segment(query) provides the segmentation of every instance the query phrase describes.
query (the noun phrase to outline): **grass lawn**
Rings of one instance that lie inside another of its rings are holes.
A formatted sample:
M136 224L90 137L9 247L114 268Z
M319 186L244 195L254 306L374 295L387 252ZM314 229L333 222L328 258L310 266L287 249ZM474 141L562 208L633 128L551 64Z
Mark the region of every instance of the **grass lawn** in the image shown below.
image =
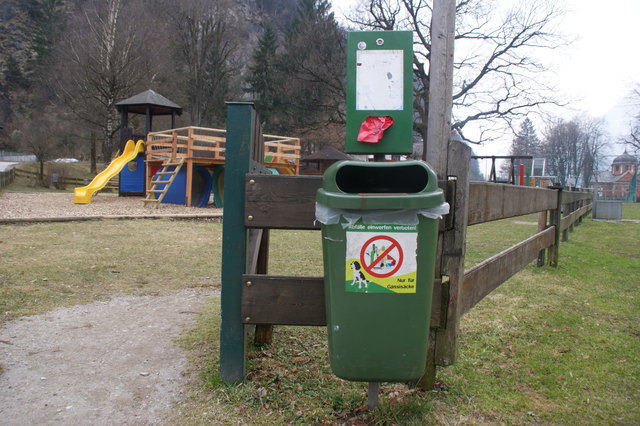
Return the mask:
M346 382L333 376L328 365L325 329L309 327L276 327L274 343L269 347L251 349L248 358L248 381L234 386L223 385L219 380L217 354L219 326L218 300L212 301L199 326L183 343L192 351L194 368L201 378L179 420L188 424L219 423L280 424L284 423L409 424L487 423L618 424L637 424L640 420L640 319L638 299L640 287L640 225L629 223L596 222L586 219L561 247L560 267L554 269L529 266L498 289L463 318L459 343L459 358L454 366L438 370L438 386L430 391L421 391L399 384L382 384L380 408L375 413L366 412L366 384ZM468 264L473 264L536 232L535 215L474 226L469 229ZM274 245L282 244L282 251L270 254L275 262L286 262L292 258L288 243L296 240L295 249L307 254L319 251L320 243L312 232L294 234L282 232L273 235ZM297 268L293 267L279 273L294 273Z
M366 411L366 384L342 381L333 375L328 364L325 329L318 327L276 327L272 346L249 349L247 382L231 386L222 384L218 375L219 298L211 298L205 305L198 324L180 343L189 351L194 379L188 396L168 421L178 424L336 424L446 424L450 423L563 424L640 424L640 302L640 224L629 222L604 222L585 220L561 247L558 269L527 267L475 307L462 319L457 364L438 370L438 384L434 390L420 391L401 384L382 383L379 409L372 413ZM219 285L221 224L200 221L138 220L1 226L0 231L0 307L2 322L23 315L45 312L56 306L84 303L118 294L166 294L186 287ZM303 269L310 275L322 275L319 232L307 231L271 231L270 274L294 274ZM469 227L467 262L468 267L536 232L535 215ZM637 206L625 204L624 215L639 213Z
M623 219L627 219L640 220L640 203L623 203L622 217Z
M165 294L186 287L219 285L221 224L203 221L191 222L164 220L143 220L129 221L107 220L106 221L0 226L0 313L0 323L20 316L45 312L55 307L86 303L116 294Z

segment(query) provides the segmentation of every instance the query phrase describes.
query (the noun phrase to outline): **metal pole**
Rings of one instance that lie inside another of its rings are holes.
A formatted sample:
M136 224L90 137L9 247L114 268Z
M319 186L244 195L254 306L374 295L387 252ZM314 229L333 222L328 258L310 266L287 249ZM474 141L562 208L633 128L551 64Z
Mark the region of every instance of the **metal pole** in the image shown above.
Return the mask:
M379 396L379 388L380 382L368 382L368 408L371 412L377 408Z
M256 116L253 104L241 103L229 103L228 107L227 120L226 170L224 186L226 196L225 201L225 213L223 219L223 227L221 283L222 287L221 296L220 364L220 377L226 384L243 380L245 375L245 343L246 338L245 327L242 321L241 314L242 275L246 272L247 231L244 225L244 215L245 191L245 174L249 171L252 151L255 147L254 123Z

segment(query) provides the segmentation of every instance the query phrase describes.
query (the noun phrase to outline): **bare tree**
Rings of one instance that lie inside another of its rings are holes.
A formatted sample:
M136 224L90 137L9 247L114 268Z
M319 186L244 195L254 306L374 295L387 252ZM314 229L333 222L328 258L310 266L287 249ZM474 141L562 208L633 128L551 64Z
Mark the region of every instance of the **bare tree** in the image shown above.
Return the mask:
M50 108L41 108L33 111L29 114L18 114L16 122L18 126L11 134L14 144L22 150L34 154L39 165L38 180L41 185L45 186L44 173L44 168L45 162L53 158L57 153L60 148L60 141L64 134L64 121L59 118L53 110Z
M637 110L636 114L632 118L629 124L629 133L622 139L622 143L631 146L636 152L640 152L640 86L637 86L632 92L629 98L630 103L632 107Z
M521 1L502 14L493 7L493 2L482 0L456 0L456 21L453 105L453 128L459 130L465 140L475 142L491 140L490 131L471 141L462 131L469 123L480 122L489 130L506 126L511 127L513 119L519 119L545 104L556 103L551 89L539 75L547 69L534 57L536 50L553 49L562 43L555 26L562 13L555 2L544 0ZM415 87L414 108L419 118L414 123L414 129L426 138L427 117L429 102L429 64L431 49L431 26L432 0L364 0L351 21L363 28L385 30L410 30L414 32L414 63Z
M558 119L551 123L545 133L545 139L541 150L547 159L547 173L557 176L560 185L578 185L584 187L590 187L601 162L604 149L607 145L606 134L603 129L603 120L581 119L574 119L569 121Z
M80 4L81 10L75 16L80 18L69 26L70 32L60 47L60 60L55 75L55 80L58 96L78 117L101 134L100 140L103 160L107 163L118 148L119 141L114 137L120 128L119 117L116 112L115 103L132 95L134 91L148 75L148 50L145 44L147 33L146 26L141 24L143 11L140 3L117 0L107 0Z
M224 103L229 92L232 78L239 70L235 58L237 46L232 36L233 30L233 14L229 13L231 3L225 0L214 1L198 0L189 0L177 3L172 1L167 4L168 13L176 30L176 49L180 74L184 76L183 86L188 104L185 108L190 112L193 124L198 126L224 123Z

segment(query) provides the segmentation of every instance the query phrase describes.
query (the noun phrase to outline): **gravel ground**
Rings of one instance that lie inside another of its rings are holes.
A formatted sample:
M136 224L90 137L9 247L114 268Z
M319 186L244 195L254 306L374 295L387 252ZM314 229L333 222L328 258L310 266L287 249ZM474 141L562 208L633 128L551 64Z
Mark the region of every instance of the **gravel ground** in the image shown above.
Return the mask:
M4 371L0 376L0 424L16 426L52 424L57 425L142 425L165 424L164 418L172 413L174 403L185 397L187 359L184 352L175 341L194 321L203 300L218 291L213 289L189 289L170 296L119 296L108 301L56 309L46 314L21 318L8 324L0 330L0 357Z
M169 215L173 216L188 215L194 215L208 217L221 214L222 210L211 207L201 208L169 204L162 204L157 208L144 206L143 197L119 197L115 194L106 194L98 193L90 204L73 204L73 193L23 193L1 192L0 197L0 219L60 218L106 216L158 216Z

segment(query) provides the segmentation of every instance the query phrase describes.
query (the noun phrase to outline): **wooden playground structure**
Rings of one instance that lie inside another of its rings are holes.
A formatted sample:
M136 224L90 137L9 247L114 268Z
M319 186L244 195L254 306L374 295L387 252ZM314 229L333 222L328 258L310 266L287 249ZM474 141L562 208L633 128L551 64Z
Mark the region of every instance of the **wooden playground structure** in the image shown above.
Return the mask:
M193 169L197 166L203 166L211 170L221 167L226 163L227 130L190 126L180 128L148 133L146 144L146 168L145 172L146 180L146 195L145 204L150 203L157 205L161 202L174 179L182 167L186 167L186 206L192 206ZM271 135L263 135L258 143L263 147L263 157L260 162L275 174L298 175L300 170L300 138Z

